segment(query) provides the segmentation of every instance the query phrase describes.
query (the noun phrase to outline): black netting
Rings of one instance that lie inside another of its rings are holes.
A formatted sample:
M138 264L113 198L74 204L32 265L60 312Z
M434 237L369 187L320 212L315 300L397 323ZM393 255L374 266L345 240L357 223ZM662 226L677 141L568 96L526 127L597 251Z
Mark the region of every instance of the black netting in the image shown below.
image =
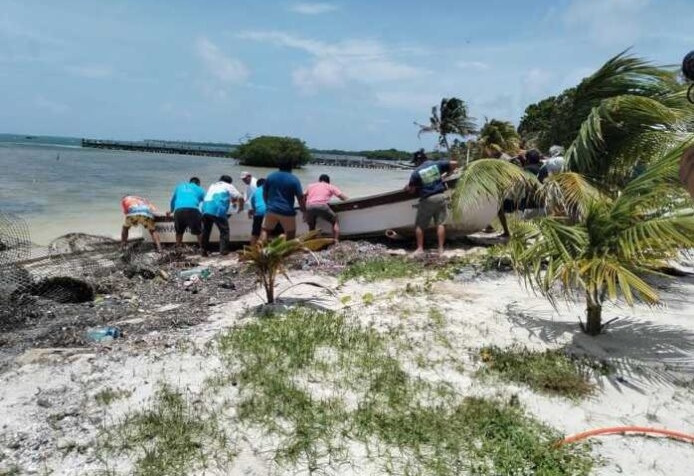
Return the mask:
M6 305L16 303L19 296L33 295L60 302L85 302L93 299L94 295L93 283L95 279L109 273L120 260L119 245L118 241L107 237L76 233L68 234L55 239L47 247L32 245L28 225L21 217L0 211L0 299L4 300Z

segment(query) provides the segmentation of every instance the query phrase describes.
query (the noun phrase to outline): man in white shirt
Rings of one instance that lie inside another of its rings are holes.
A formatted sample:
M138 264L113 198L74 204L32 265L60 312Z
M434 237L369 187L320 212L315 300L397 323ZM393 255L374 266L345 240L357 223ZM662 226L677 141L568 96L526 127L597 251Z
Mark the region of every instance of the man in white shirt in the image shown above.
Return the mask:
M247 171L242 171L240 175L241 180L246 186L244 193L244 201L246 204L250 204L250 200L254 193L257 188L257 178L253 177L251 173ZM250 208L249 210L249 216L252 216Z
M238 213L242 212L244 204L244 199L238 191L232 184L232 178L223 174L218 182L211 184L204 198L202 205L203 217L202 215L203 228L202 232L203 256L207 256L210 236L213 225L218 227L220 235L220 253L224 255L228 254L229 232L229 224L227 216L231 202L238 203Z

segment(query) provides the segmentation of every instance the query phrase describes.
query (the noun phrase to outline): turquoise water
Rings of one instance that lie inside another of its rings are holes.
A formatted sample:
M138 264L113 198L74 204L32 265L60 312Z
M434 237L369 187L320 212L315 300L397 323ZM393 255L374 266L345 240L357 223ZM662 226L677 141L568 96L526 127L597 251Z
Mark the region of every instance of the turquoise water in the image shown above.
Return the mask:
M236 187L243 192L243 185L239 177L241 170L248 170L257 177L266 176L272 169L239 167L230 159L87 149L49 145L26 145L0 142L0 212L10 212L20 215L28 221L33 242L45 245L56 237L69 232L79 232L115 236L119 235L122 219L119 203L122 196L128 194L142 195L150 199L163 211L167 211L171 191L177 183L194 175L200 177L204 186L216 181L222 173L232 176ZM410 175L407 171L362 169L320 166L309 166L295 172L304 185L314 181L323 173L330 175L332 182L351 198L402 188Z

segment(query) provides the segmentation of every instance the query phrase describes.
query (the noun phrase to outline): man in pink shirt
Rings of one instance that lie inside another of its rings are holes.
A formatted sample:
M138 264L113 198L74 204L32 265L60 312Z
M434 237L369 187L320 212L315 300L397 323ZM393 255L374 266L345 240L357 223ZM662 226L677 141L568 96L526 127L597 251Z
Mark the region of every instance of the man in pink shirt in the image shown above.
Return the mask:
M347 200L348 197L341 192L338 188L330 184L330 179L328 175L322 174L317 183L313 183L308 186L304 194L306 201L306 205L305 220L309 226L309 230L315 230L317 218L321 218L332 224L334 241L337 243L339 238L339 227L338 218L335 212L329 207L329 202L333 196L337 197L341 200Z

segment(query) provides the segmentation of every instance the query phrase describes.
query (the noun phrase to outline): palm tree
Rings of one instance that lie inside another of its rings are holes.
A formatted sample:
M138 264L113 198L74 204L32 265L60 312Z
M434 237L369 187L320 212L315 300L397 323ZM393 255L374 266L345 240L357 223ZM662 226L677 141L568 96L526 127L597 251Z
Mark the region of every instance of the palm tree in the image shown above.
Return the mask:
M478 142L483 149L485 156L491 156L494 149L514 155L520 150L520 144L521 140L519 135L512 123L495 119L490 120L485 118L485 122L480 131Z
M557 292L571 299L582 293L586 300L586 324L583 329L590 335L598 335L602 329L602 306L606 300L615 300L620 296L631 306L637 298L651 306L659 302L658 292L646 281L645 276L656 273L682 249L694 247L694 210L679 183L678 169L681 154L694 140L690 140L654 159L647 171L630 181L616 198L601 192L577 173L563 173L549 178L540 191L549 200L561 200L564 207L573 211L569 216L551 216L527 222L519 222L514 225L509 250L515 268L529 286L554 302Z
M468 116L468 108L465 102L458 98L442 98L439 109L434 105L428 125L424 125L414 122L420 128L419 135L426 133L437 133L439 137L439 145L448 151L450 150L447 136L453 134L463 137L477 133L476 128L475 119Z
M566 172L552 177L541 186L508 163L485 159L473 162L462 172L454 193L455 209L489 197L502 198L510 189L521 195L535 189L552 216L514 224L509 249L515 268L528 285L554 302L557 289L566 297L575 297L577 292L585 296L587 321L584 330L594 336L602 330L602 303L622 297L629 305L638 299L650 304L658 303L658 293L645 281L645 276L654 273L681 249L694 247L694 212L678 181L678 162L686 146L694 144L694 108L687 104L685 87L677 81L673 71L654 67L643 61L620 53L577 87L574 92L572 108L580 128L566 155Z
M566 165L569 170L579 172L599 184L602 191L614 196L634 175L644 168L665 149L677 146L694 128L694 109L686 100L686 86L680 83L674 70L655 67L640 59L628 56L623 52L608 61L593 75L583 81L577 88L574 103L574 111L582 121L577 136L566 152Z
M265 290L268 304L275 303L275 282L279 273L286 275L285 266L287 259L296 254L307 252L311 253L324 247L333 242L330 238L316 238L320 231L314 231L288 241L283 235L271 241L265 243L261 242L245 247L240 254L240 260L248 262L255 270Z

